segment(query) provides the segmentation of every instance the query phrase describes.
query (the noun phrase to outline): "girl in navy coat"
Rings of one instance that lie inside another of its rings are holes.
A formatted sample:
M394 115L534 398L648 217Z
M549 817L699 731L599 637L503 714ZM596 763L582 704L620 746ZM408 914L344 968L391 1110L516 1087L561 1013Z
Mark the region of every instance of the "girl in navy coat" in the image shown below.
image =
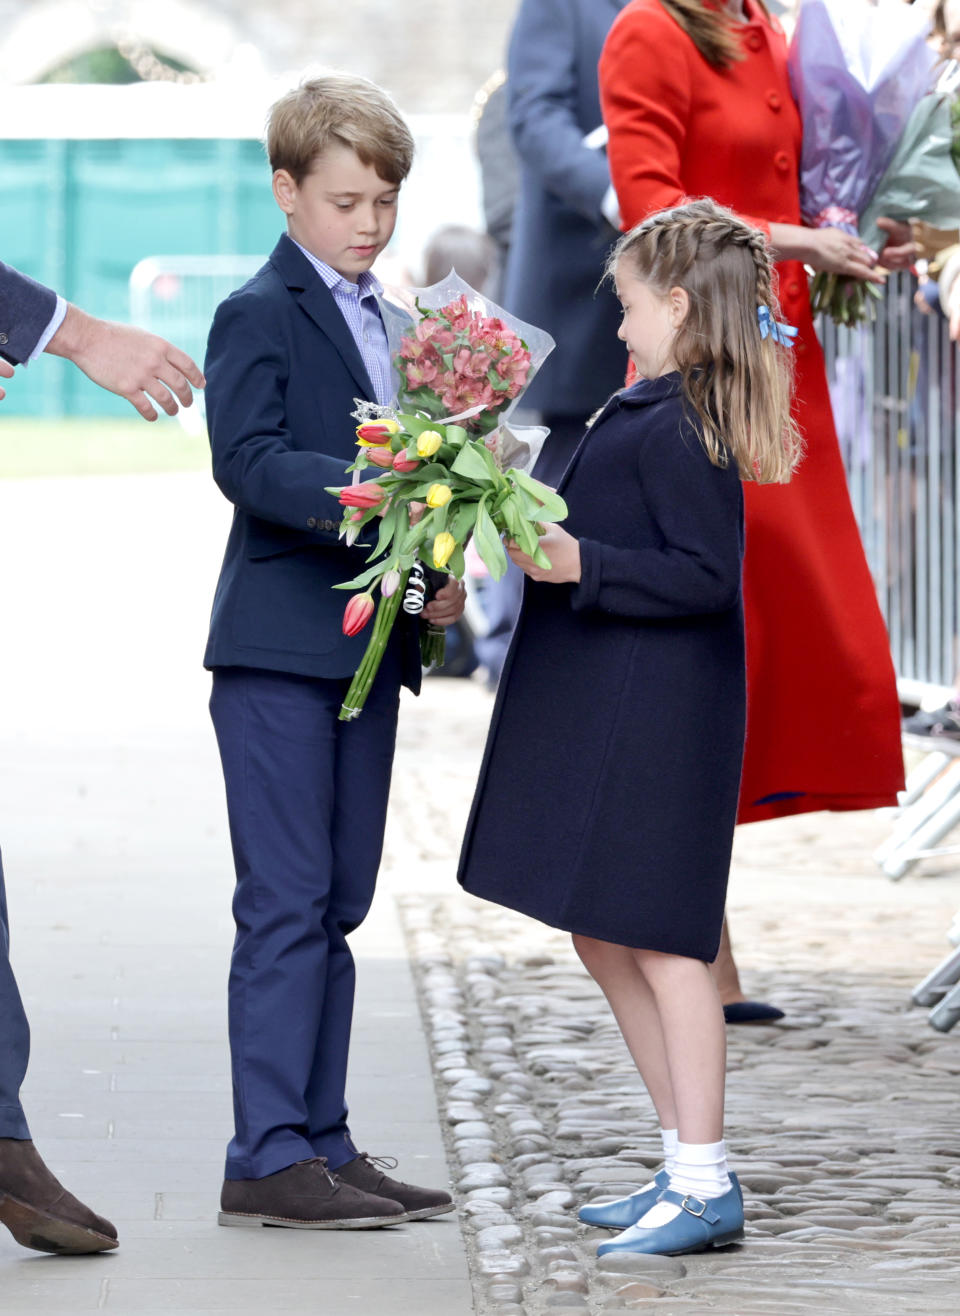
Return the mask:
M626 1231L599 1248L676 1254L721 1244L743 1235L742 1198L728 1167L722 1138L726 1035L721 1005L708 966L718 950L736 811L744 736L745 686L741 567L743 548L742 480L788 480L800 451L789 411L791 327L777 324L772 266L764 235L709 200L657 213L619 240L608 264L623 308L621 336L641 378L609 401L587 432L561 484L570 517L540 540L553 566L544 571L512 544L509 553L530 579L497 701L461 859L460 879L467 890L571 932L577 952L605 994L661 1119L667 1167L652 1184L625 1200L582 1208L581 1219Z

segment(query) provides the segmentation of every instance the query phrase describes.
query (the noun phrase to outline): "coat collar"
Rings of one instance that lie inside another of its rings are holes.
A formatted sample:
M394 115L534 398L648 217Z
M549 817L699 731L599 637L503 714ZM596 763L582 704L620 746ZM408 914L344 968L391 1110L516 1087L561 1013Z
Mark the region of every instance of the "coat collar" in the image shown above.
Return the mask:
M622 407L642 407L681 393L682 383L679 372L672 372L656 379L642 379L614 394L594 417L577 447L560 481L557 492L562 493L574 471L594 429L606 418Z
M280 238L269 259L304 311L332 342L350 371L366 400L377 400L360 351L331 291L304 255L286 233Z
M620 405L628 407L636 407L648 405L679 394L682 388L682 379L678 370L653 379L640 379L614 396Z

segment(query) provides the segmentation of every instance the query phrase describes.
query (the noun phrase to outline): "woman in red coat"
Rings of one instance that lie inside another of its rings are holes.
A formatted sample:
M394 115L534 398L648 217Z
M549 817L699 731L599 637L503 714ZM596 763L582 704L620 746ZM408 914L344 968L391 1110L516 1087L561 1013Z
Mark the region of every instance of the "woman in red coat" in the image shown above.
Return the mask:
M800 118L791 95L783 31L758 0L633 0L615 20L600 61L601 93L612 176L625 228L686 197L712 196L767 233L778 258L783 318L797 326L795 413L806 443L806 457L789 485L745 485L746 549L744 568L748 688L747 736L738 821L747 822L809 811L862 809L894 804L903 780L899 707L888 641L849 498L831 410L822 351L814 333L804 265L873 279L872 257L857 239L839 230L802 228L799 203ZM901 226L883 221L893 236L882 254L885 266L908 263L911 252ZM709 736L711 691L703 690L704 732Z

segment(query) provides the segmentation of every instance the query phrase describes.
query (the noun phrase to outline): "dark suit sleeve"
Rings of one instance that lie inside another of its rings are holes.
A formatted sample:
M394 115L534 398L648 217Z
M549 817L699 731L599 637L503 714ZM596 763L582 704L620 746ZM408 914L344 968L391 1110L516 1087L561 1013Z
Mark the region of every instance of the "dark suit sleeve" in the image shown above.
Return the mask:
M574 0L523 0L511 37L508 58L509 117L516 147L523 165L540 179L544 188L595 224L602 219L601 204L611 181L604 152L583 146L584 131L577 120L577 27ZM600 123L587 127L589 132Z
M12 364L21 364L28 360L52 318L57 307L57 293L0 261L0 354Z
M581 538L581 579L572 594L572 606L578 610L596 609L628 617L665 618L720 612L735 606L740 591L742 555L742 491L735 467L720 469L710 462L695 433L685 426L681 433L648 435L641 446L640 477L642 496L663 540L658 546L633 550Z
M210 332L205 367L207 420L212 452L213 475L222 492L234 505L257 517L295 529L317 531L318 537L336 541L343 510L336 498L325 492L325 486L341 486L351 482L343 460L294 447L283 404L288 368L282 325L272 323L262 299L242 294L227 299L218 309Z

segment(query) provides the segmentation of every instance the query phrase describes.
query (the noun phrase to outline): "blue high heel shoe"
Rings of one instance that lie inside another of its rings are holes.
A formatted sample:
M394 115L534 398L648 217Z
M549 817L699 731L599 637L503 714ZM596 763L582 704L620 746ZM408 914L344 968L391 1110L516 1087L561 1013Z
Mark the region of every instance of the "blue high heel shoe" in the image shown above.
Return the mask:
M656 1202L663 1191L669 1187L669 1175L666 1170L662 1170L654 1176L653 1186L620 1199L599 1204L587 1204L580 1208L578 1215L579 1220L587 1224L622 1230L636 1223Z
M741 1190L735 1175L731 1174L732 1188L720 1198L704 1201L690 1194L683 1194L668 1188L660 1194L658 1201L672 1203L682 1208L678 1217L656 1228L643 1228L635 1224L609 1242L601 1244L597 1250L598 1257L614 1252L632 1252L665 1255L678 1255L700 1252L715 1247L721 1247L741 1239L744 1234L744 1216Z

